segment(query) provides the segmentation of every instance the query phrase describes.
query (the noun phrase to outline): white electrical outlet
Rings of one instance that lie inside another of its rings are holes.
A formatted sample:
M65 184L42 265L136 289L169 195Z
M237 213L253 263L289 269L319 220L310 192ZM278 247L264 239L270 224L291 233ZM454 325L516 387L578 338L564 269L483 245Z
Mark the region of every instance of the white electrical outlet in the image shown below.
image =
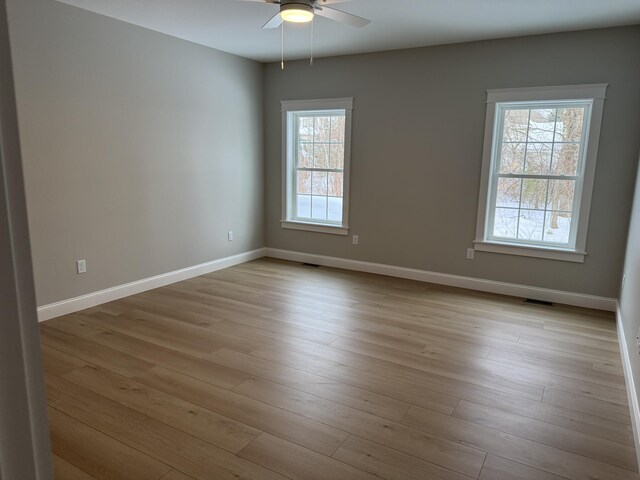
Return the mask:
M86 264L86 260L82 259L84 260L79 260L76 262L77 266L77 273L80 274L86 273L87 269Z
M475 252L473 248L469 248L467 249L466 258L473 261L474 257Z
M234 237L233 231L228 231L228 240L229 242L233 241Z
M353 235L352 238L352 244L354 245L358 245L359 243L359 236L357 235Z
M626 274L623 274L621 288L621 290L623 290L625 285L626 278Z
M638 353L640 356L640 328L639 330L637 338L636 336L637 342Z

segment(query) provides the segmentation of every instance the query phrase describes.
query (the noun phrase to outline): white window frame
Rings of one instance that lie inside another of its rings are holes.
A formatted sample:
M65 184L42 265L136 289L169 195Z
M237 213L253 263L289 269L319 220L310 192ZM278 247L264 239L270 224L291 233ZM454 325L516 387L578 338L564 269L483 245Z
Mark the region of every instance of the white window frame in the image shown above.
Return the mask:
M528 88L498 89L487 90L487 106L481 179L475 241L474 250L583 263L586 255L586 242L602 116L607 84L590 84ZM574 202L579 202L579 207L574 209L575 215L572 219L572 231L569 247L504 241L489 239L491 212L495 207L491 205L493 183L495 179L495 156L501 134L498 130L500 123L500 106L506 104L522 104L529 107L538 102L542 104L569 102L590 103L590 118L585 120L586 126L586 148L577 175Z
M282 154L283 158L282 179L282 208L281 227L291 229L342 235L348 235L349 229L348 217L349 207L350 164L351 150L351 130L353 103L353 98L336 98L334 99L300 100L289 100L281 101L282 121ZM295 113L306 112L323 112L332 110L344 110L345 114L344 158L343 181L343 207L341 223L333 223L318 221L302 221L293 217L296 182L294 177L295 173L294 164L295 159L294 150L294 122L290 121Z

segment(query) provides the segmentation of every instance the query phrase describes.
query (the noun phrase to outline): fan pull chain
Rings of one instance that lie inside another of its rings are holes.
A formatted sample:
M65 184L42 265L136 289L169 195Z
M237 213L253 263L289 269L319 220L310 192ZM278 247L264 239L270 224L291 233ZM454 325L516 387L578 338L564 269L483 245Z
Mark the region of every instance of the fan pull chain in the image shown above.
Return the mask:
M311 51L310 62L310 66L313 66L314 62L314 32L315 14L311 21Z
M284 70L284 31L285 23L287 23L283 21L282 23L281 32L281 70Z

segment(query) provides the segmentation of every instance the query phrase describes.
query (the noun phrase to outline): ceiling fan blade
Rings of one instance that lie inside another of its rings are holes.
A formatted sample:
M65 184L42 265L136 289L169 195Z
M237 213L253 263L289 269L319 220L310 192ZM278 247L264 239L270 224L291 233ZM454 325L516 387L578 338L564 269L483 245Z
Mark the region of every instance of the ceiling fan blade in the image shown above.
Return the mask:
M281 2L278 0L234 0L237 1L241 1L259 3L275 3L277 4ZM328 0L329 2L333 0Z
M276 15L271 18L268 22L263 25L262 29L271 29L279 27L282 23L283 21L281 16L279 12Z
M358 28L362 28L372 22L371 21L362 17L351 14L331 8L327 7L316 7L316 14L323 17Z
M329 5L333 4L349 2L351 0L317 0L316 5L319 6Z

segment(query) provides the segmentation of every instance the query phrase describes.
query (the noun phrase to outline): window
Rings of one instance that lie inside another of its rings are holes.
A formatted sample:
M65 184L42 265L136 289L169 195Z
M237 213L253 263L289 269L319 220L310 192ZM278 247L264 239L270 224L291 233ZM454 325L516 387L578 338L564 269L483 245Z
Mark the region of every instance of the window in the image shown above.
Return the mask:
M606 85L586 85L528 89L488 90L487 114L481 190L475 246L477 250L547 258L580 262L584 260L588 219L602 112Z
M352 99L330 99L332 100L282 101L283 121L283 227L344 235L348 235L348 198L350 143Z

